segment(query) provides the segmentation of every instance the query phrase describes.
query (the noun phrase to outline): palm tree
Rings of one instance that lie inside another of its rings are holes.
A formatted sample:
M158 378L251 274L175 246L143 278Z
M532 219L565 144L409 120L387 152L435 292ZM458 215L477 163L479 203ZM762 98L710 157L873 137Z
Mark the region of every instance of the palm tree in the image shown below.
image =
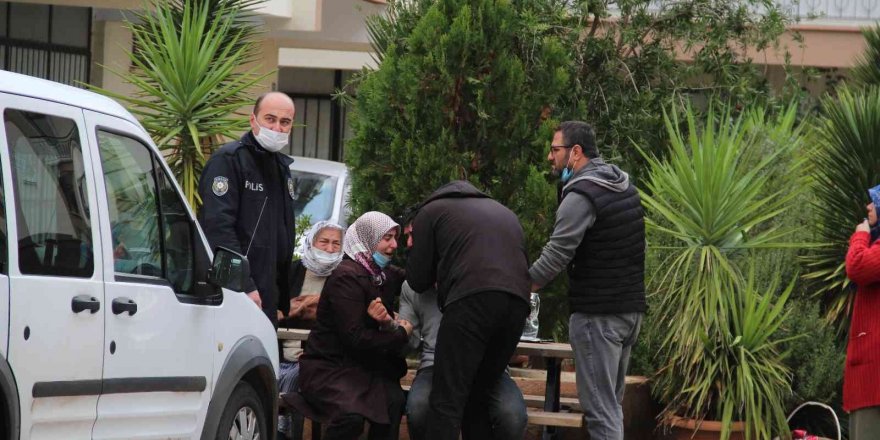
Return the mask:
M873 86L862 90L853 90L845 87L839 90L836 97L826 97L823 102L823 116L819 121L816 136L817 147L812 156L812 175L815 180L814 188L817 217L815 224L817 240L826 245L805 257L810 271L806 276L817 283L816 294L824 299L828 319L838 324L840 329L845 329L850 310L853 290L845 272L845 258L850 237L859 221L864 218L868 198L867 189L880 183L880 88Z
M880 24L875 26L863 29L862 32L867 44L865 51L856 64L850 72L851 84L860 87L876 86L880 85Z
M140 120L165 156L192 207L197 208L200 204L197 193L198 180L206 159L225 139L236 137L248 128L248 120L237 112L253 103L252 90L265 76L257 75L258 67L244 68L259 56L256 38L259 32L258 24L252 20L251 8L260 1L248 0L151 0L148 9L135 14L135 19L126 22L132 32L135 50L127 52L134 68L130 71L112 71L138 90L132 97L97 88L100 92L124 102Z

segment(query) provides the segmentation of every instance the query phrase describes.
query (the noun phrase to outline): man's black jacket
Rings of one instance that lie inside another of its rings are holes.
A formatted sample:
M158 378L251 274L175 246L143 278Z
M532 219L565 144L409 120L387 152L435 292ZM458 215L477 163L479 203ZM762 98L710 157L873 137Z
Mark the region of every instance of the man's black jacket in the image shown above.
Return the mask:
M417 292L424 292L438 282L438 301L441 308L463 297L487 291L500 291L509 293L528 301L530 285L524 235L518 217L506 207L478 190L467 181L453 181L441 187L427 198L413 220L413 246L410 250L407 261L407 282Z
M259 290L264 311L272 322L276 322L276 312L280 301L286 302L290 290L288 273L294 247L294 184L288 167L294 160L285 154L268 152L258 145L252 133L248 132L240 140L229 143L217 150L206 163L199 182L199 194L203 204L199 212L199 221L212 248L222 246L247 255L250 262L251 278L244 292ZM258 222L262 208L262 218Z

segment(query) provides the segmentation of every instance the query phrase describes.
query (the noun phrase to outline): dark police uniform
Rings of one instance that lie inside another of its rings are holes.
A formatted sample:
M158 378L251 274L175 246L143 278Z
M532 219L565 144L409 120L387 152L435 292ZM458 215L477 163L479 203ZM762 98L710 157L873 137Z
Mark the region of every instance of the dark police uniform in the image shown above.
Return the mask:
M247 132L240 140L226 144L216 151L207 162L201 175L198 191L203 204L199 214L199 221L212 248L222 246L247 255L250 262L251 276L244 293L259 290L264 312L273 324L277 326L277 309L285 312L289 307L289 273L294 244L294 184L289 169L293 159L283 153L271 153L259 146L252 132ZM262 207L262 217L257 224Z

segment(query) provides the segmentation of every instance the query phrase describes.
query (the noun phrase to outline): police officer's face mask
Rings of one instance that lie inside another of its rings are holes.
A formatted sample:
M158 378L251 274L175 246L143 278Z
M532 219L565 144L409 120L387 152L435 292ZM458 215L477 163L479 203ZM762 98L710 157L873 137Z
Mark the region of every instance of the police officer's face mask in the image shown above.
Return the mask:
M272 152L278 152L288 145L289 138L289 134L281 132L274 131L257 123L260 128L259 133L255 133L255 137L258 143L266 150Z

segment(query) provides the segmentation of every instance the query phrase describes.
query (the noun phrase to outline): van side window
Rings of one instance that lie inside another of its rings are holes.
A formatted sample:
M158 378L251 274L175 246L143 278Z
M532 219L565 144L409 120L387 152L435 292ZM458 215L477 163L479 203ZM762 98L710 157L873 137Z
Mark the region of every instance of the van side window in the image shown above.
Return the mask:
M167 277L177 293L192 293L194 270L194 261L193 250L195 241L193 225L189 218L184 203L175 189L171 180L159 164L155 163L154 167L158 176L164 246L165 250L164 259L167 270Z
M149 276L161 278L163 274L161 257L162 253L158 216L158 201L154 176L152 158L148 149L133 139L102 131L98 131L97 135L106 188L115 273L119 274Z
M106 131L99 130L97 134L106 188L113 245L114 269L116 274L142 276L166 279L177 293L190 295L193 283L193 227L185 208L173 186L146 145L132 138Z
M3 111L12 168L16 210L19 254L19 269L22 274L79 277L92 277L94 264L89 207L80 138L76 123L71 119L31 112L9 109Z

